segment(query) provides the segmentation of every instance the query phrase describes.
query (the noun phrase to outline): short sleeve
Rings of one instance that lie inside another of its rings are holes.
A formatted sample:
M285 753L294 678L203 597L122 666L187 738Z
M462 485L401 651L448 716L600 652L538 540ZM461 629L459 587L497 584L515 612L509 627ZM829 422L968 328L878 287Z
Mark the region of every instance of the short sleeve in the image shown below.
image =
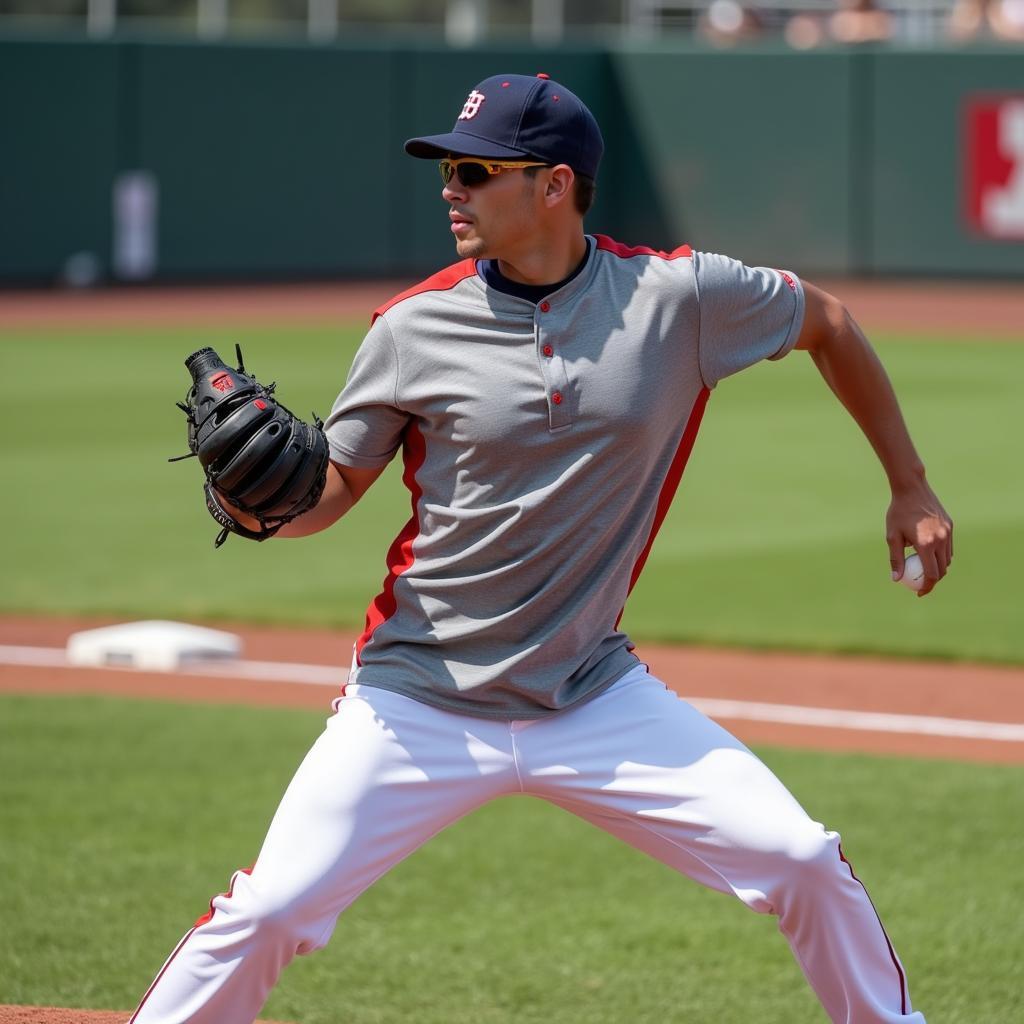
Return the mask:
M384 317L378 317L363 341L355 357L344 388L338 397L325 424L331 459L336 462L357 468L378 468L387 465L401 444L402 435L410 416L398 407L398 360L393 337Z
M802 285L796 275L785 271L759 267L749 267L738 261L717 254L694 253L694 266L699 307L699 357L702 376L709 387L714 387L718 381L763 359L780 359L795 345L803 322L804 296Z

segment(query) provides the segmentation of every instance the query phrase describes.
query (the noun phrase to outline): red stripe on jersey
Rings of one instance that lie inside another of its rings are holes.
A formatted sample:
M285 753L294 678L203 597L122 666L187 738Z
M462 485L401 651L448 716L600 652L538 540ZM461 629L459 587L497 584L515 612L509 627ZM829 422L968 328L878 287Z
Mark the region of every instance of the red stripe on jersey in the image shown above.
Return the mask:
M423 465L425 458L425 442L416 422L412 421L406 430L403 440L403 458L404 464L403 481L411 493L412 515L390 547L387 556L388 573L384 581L382 590L367 609L365 629L356 644L356 662L361 665L360 654L376 628L391 617L397 608L394 590L398 578L412 566L414 558L412 547L420 532L419 513L419 501L423 492L416 479L416 474Z
M860 885L873 909L886 942L889 954L898 975L901 995L901 1013L907 1016L909 1002L905 974L896 954L890 939L886 932L876 909L863 883L856 875L851 864L847 859L840 844L838 850L841 861L846 865L852 878Z
M371 323L398 303L408 298L431 291L445 291L454 287L463 280L476 275L476 261L472 259L466 259L450 266L438 272L394 297L375 310L371 319Z
M657 535L669 510L694 445L710 393L709 389L704 386L699 393L692 409L676 452L660 491L653 524L647 541L632 571L628 593L632 591L642 572ZM619 613L615 623L616 630L623 614L624 608Z
M621 258L629 258L643 255L656 256L663 259L670 260L681 258L692 258L692 248L688 245L683 245L669 253L644 246L631 247L616 241L607 236L598 234L595 238L598 250L610 252Z

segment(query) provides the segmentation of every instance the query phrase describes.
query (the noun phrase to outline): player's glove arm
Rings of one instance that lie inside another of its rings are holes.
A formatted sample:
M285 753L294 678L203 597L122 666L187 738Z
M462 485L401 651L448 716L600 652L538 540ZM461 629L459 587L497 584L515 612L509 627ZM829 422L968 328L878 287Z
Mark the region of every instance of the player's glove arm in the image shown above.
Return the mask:
M349 511L382 473L384 468L361 469L330 462L323 493L316 506L284 525L277 531L276 536L283 538L296 538L312 535L329 527ZM254 531L259 529L259 521L236 508L222 495L218 495L222 507L243 526Z
M230 533L259 541L270 538L301 517L313 517L297 535L323 528L350 507L352 495L342 475L331 471L328 448L321 421L314 416L313 424L304 423L274 398L275 384L264 386L245 371L238 347L238 369L227 367L212 348L199 349L185 361L194 382L183 403L178 403L188 418L188 456L198 457L205 474L204 490L208 511L222 528L215 542L219 547ZM320 511L330 478L331 486L326 506Z

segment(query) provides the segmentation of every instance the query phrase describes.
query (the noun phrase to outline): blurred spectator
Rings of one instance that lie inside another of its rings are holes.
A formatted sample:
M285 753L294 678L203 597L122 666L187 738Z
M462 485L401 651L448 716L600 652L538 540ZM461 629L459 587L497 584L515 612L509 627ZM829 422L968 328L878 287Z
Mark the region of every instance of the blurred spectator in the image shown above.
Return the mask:
M1024 0L958 0L950 16L947 28L950 37L960 42L981 38L990 38L1024 42Z
M841 0L840 9L828 19L828 31L830 38L839 43L853 44L879 42L890 38L893 33L893 20L889 12L879 9L874 0Z
M745 7L737 0L714 0L698 20L698 31L702 37L719 47L726 47L758 37L765 28L760 13L754 9Z
M795 49L802 50L811 49L825 42L825 23L823 18L810 13L800 13L788 19L784 28L784 37L789 46Z
M880 42L892 37L894 30L894 22L890 12L879 8L875 0L840 0L837 10L832 15L825 16L803 13L794 16L785 24L784 35L788 44L797 49L809 49L827 42L843 44L858 44Z

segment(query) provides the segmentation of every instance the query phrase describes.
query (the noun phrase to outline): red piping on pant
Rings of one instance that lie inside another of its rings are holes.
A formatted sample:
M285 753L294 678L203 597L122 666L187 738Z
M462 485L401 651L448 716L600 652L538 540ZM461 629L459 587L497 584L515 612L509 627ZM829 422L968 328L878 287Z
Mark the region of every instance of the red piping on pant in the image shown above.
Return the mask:
M168 958L158 974L147 990L139 1004L127 1024L133 1024L158 984L177 956L197 929L211 920L214 914L213 900L219 897L214 897L210 902L210 909L196 921L195 925L188 931ZM254 866L234 872L227 892L219 895L228 899L232 896L235 882L239 874L251 875Z
M863 883L856 875L850 863L844 854L840 845L838 849L840 858L847 867L851 876L863 889L874 912L885 939L890 957L899 977L901 997L901 1013L906 1016L908 1012L908 993L904 971L896 955L894 948L867 890Z

